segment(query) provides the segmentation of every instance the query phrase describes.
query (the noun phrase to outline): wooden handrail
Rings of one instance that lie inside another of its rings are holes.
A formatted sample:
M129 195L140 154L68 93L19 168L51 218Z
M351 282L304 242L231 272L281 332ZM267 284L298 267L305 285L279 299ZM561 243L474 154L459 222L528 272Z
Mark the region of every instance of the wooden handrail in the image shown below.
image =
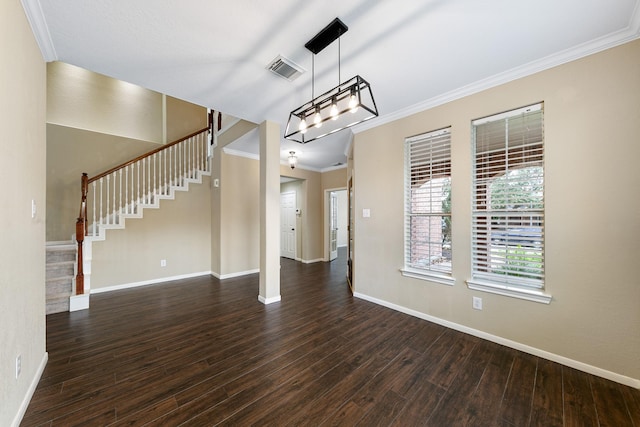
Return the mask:
M100 179L120 169L124 168L128 166L152 155L167 149L184 141L190 138L211 129L209 126L195 132L180 139L167 144L165 144L158 148L141 155L135 158L117 166L110 169L100 174L93 177L89 178L88 183L91 183Z
M214 128L214 118L215 112L211 111L208 116L208 126L170 143L164 145L110 169L93 177L89 178L86 172L82 174L81 183L81 201L79 215L76 221L76 240L78 247L76 285L76 295L84 295L83 253L83 245L84 239L87 234L87 197L89 188L89 184L109 175L110 174L167 149L191 138L207 131L213 134ZM221 130L221 114L218 112L217 123L217 131Z

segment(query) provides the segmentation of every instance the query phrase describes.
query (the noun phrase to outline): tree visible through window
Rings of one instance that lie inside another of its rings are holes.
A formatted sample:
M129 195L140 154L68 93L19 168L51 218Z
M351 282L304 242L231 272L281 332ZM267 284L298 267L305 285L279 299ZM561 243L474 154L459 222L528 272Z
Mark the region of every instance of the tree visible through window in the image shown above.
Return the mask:
M542 289L544 281L544 184L542 104L474 121L474 154L472 248L473 278L504 283L525 288Z
M449 128L407 139L405 149L405 269L421 270L447 274L451 274L451 176L450 132Z

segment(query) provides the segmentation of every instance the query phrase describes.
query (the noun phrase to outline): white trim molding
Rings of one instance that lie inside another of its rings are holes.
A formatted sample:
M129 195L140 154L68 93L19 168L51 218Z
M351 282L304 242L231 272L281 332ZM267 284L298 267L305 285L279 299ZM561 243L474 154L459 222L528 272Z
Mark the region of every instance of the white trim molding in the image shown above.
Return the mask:
M213 274L211 273L213 272L207 271L174 276L129 283L98 288L96 289L91 289L91 294L95 294L114 291L156 284L196 277L204 276Z
M475 280L467 280L466 282L469 289L485 292L521 299L545 304L549 304L552 300L552 296L541 291L522 289L524 288L510 286L506 284Z
M90 303L90 291L88 288L86 293L79 295L73 295L69 297L69 312L79 311L82 310L89 309Z
M355 292L354 296L361 299L431 322L448 328L502 345L573 368L597 376L622 384L638 389L640 389L640 379L633 378L600 368L553 353L482 331L452 322L411 309L363 294Z
M454 286L455 282L454 278L448 275L442 274L438 274L434 272L408 268L401 268L400 271L403 276L433 282L450 286Z
M534 61L518 66L506 71L469 84L432 98L420 102L405 108L352 127L352 132L356 134L412 115L485 90L573 61L623 44L640 38L640 3L636 3L636 7L630 18L628 27L611 33L596 39Z
M58 60L57 53L55 49L41 5L39 0L21 0L26 16L45 62L50 62Z
M223 153L229 155L233 156L242 157L254 160L260 160L259 155L259 154L252 153L235 149L226 146L222 148Z
M281 300L281 295L279 295L275 297L266 298L260 295L258 295L258 301L266 305L278 302L282 301Z
M12 427L18 427L21 423L26 412L37 387L45 368L48 361L48 352L45 352L43 356L36 372L30 383L29 387L20 405L19 409L14 418L11 424Z
M225 279L239 277L247 275L259 273L260 269L253 269L251 270L244 271L238 272L225 274L221 274L213 272L212 271L211 275L218 279L223 280Z

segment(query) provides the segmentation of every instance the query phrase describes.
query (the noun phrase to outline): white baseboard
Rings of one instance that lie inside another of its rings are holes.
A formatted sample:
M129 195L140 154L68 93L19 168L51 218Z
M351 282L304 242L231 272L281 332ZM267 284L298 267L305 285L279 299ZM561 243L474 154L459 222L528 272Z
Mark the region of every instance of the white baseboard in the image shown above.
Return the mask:
M22 421L27 409L30 402L34 394L38 384L42 376L44 370L46 366L48 359L48 352L45 352L40 363L36 372L32 380L20 406L18 412L15 416L11 424L12 427L18 427Z
M69 311L71 312L88 309L90 304L90 293L86 293L81 295L73 295L69 297Z
M309 264L313 263L327 261L323 258L316 258L318 259L308 260L301 260L301 262L305 264Z
M640 379L636 379L600 368L556 354L501 337L449 321L432 316L424 313L356 292L353 293L355 297L422 319L455 330L493 342L567 366L594 375L638 389L640 389Z
M210 274L221 280L227 279L230 278L239 277L251 274L259 273L259 269L254 269L250 270L238 272L226 274L221 274L213 272Z
M95 289L91 289L91 294L94 294L107 292L137 287L162 283L172 281L185 279L190 278L203 276L213 274L209 271L204 272L200 272L181 275L174 276L143 281L111 286L103 287Z
M280 302L281 300L281 296L279 295L275 297L267 298L262 297L264 296L259 295L257 300L266 305L273 303Z

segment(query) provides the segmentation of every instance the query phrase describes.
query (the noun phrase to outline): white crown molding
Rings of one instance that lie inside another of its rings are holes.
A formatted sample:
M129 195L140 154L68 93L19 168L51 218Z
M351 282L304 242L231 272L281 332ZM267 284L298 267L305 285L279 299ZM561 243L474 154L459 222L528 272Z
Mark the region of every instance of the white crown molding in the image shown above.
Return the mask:
M256 154L239 150L233 149L226 146L222 149L225 154L241 157L243 157L255 160L259 160L260 159L259 154Z
M256 154L226 147L223 147L222 151L226 154L229 155L247 158L254 160L260 160L259 154ZM299 163L296 165L296 169L306 170L308 171L322 173L344 168L346 167L346 164L342 165L328 167L322 169L316 168ZM289 162L285 160L281 160L280 164L285 166L289 166Z
M603 51L640 38L640 1L637 1L634 11L626 28L606 35L588 42L506 71L418 103L408 107L366 122L352 128L355 134L386 124L447 103L545 70Z
M332 171L346 168L347 167L347 163L339 165L333 166L331 166L326 168L320 169L320 172L323 173Z
M26 16L43 57L46 62L56 61L58 58L46 21L41 5L39 0L21 0Z

